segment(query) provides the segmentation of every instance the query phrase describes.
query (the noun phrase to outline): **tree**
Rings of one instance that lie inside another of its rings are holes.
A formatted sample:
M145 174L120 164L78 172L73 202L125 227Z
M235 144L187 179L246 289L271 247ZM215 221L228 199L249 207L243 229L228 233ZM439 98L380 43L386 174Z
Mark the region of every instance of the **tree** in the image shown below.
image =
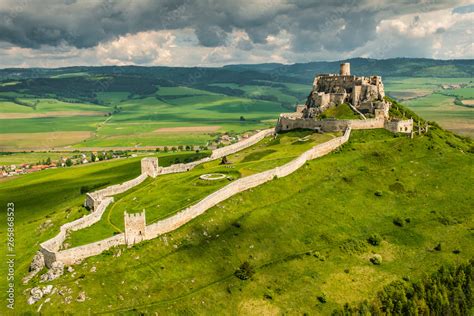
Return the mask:
M382 240L381 236L375 233L373 234L369 237L367 241L371 244L371 245L376 246L380 244Z
M247 120L243 117L245 116L240 116L240 121L244 121Z
M253 268L250 264L250 263L246 261L241 264L241 265L234 273L234 275L238 278L242 280L246 280L252 277L255 272Z
M90 157L91 161L91 162L95 162L96 161L96 157L94 153L91 153L91 159Z
M47 165L51 165L51 159L49 156L46 160L45 164Z
M66 166L70 167L71 165L72 167L73 163L71 159L69 158L67 158L66 163L65 161Z

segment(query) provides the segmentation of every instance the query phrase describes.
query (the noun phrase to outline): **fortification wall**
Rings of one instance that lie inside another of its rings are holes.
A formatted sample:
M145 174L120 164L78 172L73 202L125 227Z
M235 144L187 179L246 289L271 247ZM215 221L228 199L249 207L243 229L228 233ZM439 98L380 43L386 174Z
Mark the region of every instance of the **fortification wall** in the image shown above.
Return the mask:
M138 176L138 177L128 181L121 184L113 185L103 189L96 191L91 194L95 197L101 197L110 196L122 193L137 185L141 183L147 178L147 174L143 173Z
M143 158L141 161L141 174L145 174L150 177L155 178L159 173L160 169L158 163L158 158L154 157L146 157L148 158Z
M238 142L231 145L216 149L212 152L211 159L218 159L223 157L229 155L246 148L255 144L261 140L265 137L270 135L274 133L274 128L263 130L243 140Z
M238 143L214 151L211 157L207 157L200 160L184 164L177 164L163 168L158 167L158 162L156 158L146 158L142 161L141 168L142 174L135 178L120 184L110 186L106 188L87 194L84 205L91 209L91 213L79 219L65 224L60 227L60 232L52 238L40 244L40 250L44 256L45 264L49 269L54 261L61 261L66 264L72 264L78 260L96 255L113 246L125 244L125 235L121 234L95 243L59 251L67 236L67 232L79 230L90 226L99 221L106 209L113 201L111 196L122 193L140 184L149 176L153 177L162 174L185 172L190 170L198 165L224 156L246 148L256 143L265 137L273 133L275 129L267 129L256 134Z
M343 131L347 128L350 127L355 130L361 129L365 129L384 128L384 118L377 118L362 120L329 120L319 120L300 118L302 119L294 119L288 118L284 117L280 117L278 128L279 131L287 131L295 129L302 129L321 130L327 132L332 132Z
M75 263L80 260L99 254L106 250L110 249L112 247L125 244L125 240L124 233L122 233L112 237L96 242L85 245L72 248L55 253L55 260L63 262L66 265L70 265Z
M59 251L67 236L67 231L74 231L82 229L90 226L94 224L99 221L106 209L113 201L113 197L107 197L101 202L96 211L91 213L76 220L65 224L60 227L60 232L54 237L40 244L40 251L44 254L45 260L45 264L48 268L57 259Z
M85 207L92 211L96 209L100 203L100 201L98 197L96 197L90 193L86 193L86 198L84 203L84 207Z
M345 132L343 136L333 139L325 143L317 145L290 162L282 166L266 171L236 180L223 188L211 194L196 204L168 218L147 226L146 229L146 240L155 238L160 235L174 230L202 214L207 210L212 207L236 194L260 185L271 180L275 177L283 177L288 175L295 171L306 163L306 161L322 156L332 151L337 148L348 140L350 135L350 127Z
M411 119L407 120L399 120L389 121L385 122L385 126L384 127L388 130L395 133L405 133L410 134L413 130L413 121L414 120Z

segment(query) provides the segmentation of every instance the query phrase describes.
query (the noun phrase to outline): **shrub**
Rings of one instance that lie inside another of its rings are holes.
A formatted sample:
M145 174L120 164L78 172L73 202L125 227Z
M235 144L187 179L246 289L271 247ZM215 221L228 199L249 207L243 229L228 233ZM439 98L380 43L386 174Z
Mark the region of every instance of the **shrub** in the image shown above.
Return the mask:
M378 197L380 197L384 194L380 191L375 191L374 195Z
M375 265L380 265L382 263L382 259L381 255L377 254L374 255L374 256L370 258L370 262Z
M390 191L397 193L401 193L405 192L405 190L404 185L400 182L396 182L390 185L389 186ZM392 171L394 171L394 168L392 168Z
M443 250L442 249L441 243L437 243L439 244L435 246L437 247L434 247L434 250L439 251Z
M317 297L318 301L322 303L326 303L327 302L327 298L325 294L324 293L322 294Z
M341 251L351 254L359 254L365 252L367 249L367 245L364 241L360 240L353 239L349 239L342 243L340 247Z
M404 225L404 221L399 217L397 217L393 219L393 224L395 224L396 226L403 227Z
M375 233L371 235L367 240L371 245L376 246L380 244L382 240L382 237L378 234Z
M231 226L237 227L235 228L240 228L241 227L241 223L239 222L235 222L231 224L233 225Z
M238 278L242 280L246 280L252 277L255 272L253 268L250 264L250 263L246 261L241 264L241 265L234 273L234 275Z

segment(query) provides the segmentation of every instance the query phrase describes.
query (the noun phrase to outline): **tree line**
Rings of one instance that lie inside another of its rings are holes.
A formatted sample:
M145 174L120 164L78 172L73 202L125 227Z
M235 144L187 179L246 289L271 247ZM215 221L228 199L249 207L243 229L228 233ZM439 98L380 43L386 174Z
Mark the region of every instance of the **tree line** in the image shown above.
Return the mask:
M423 277L420 281L410 281L407 276L401 281L395 281L384 287L371 302L365 301L357 305L353 305L345 304L344 307L334 310L332 316L347 315L468 315L472 312L474 300L473 294L474 287L473 283L474 275L474 259L466 263L462 263L457 266L451 265L447 266L443 266L437 271L431 275Z

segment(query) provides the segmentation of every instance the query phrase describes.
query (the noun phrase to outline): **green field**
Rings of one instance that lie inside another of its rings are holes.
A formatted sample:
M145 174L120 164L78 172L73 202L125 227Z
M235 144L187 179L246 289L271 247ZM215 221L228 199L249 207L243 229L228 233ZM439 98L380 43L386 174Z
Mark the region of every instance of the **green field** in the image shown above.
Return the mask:
M353 131L350 142L334 153L308 163L295 173L234 196L174 232L130 248L120 247L86 260L52 284L67 295L50 294L51 301L42 306L42 313L95 313L224 314L231 310L241 314L326 314L348 302L358 302L373 297L385 284L403 277L415 280L445 264L467 260L474 256L471 228L474 223L472 187L473 180L472 145L452 134L434 127L429 134L413 138L397 137L385 130ZM79 193L80 186L118 183L137 176L139 172L139 158L132 158L78 167L45 171L0 183L2 205L13 200L16 209L17 311L35 312L39 305L27 306L24 290L37 284L38 278L26 287L20 281L40 243L56 234L60 225L81 215L84 196ZM270 145L238 157L240 167L246 163L265 162L265 168L274 152L268 153ZM160 189L149 182L138 187L136 194L145 208L154 203L148 188L160 197ZM233 274L243 262L248 262L256 272L249 280L241 280ZM375 232L384 238L379 246L371 246L366 239ZM384 258L380 266L371 265L369 259L375 252ZM84 290L87 295L86 303L75 302L75 298ZM141 204L128 203L123 206L139 212L142 208ZM325 304L317 300L323 293L328 300ZM401 219L402 227L393 224L396 217ZM440 251L433 250L439 242L442 246ZM69 295L72 303L63 303ZM4 222L0 234L5 235Z
M407 106L426 119L435 121L445 128L460 134L473 137L474 135L474 108L455 104L455 98L466 99L474 99L474 88L471 78L389 78L384 80L385 86L385 91L391 96L404 102ZM442 89L441 85L458 85L463 83L467 87L452 89Z
M50 157L54 161L59 159L64 156L68 156L72 153L50 152L52 153L32 152L19 153L0 154L0 165L9 165L16 164L14 165L26 164L37 163L45 160Z

